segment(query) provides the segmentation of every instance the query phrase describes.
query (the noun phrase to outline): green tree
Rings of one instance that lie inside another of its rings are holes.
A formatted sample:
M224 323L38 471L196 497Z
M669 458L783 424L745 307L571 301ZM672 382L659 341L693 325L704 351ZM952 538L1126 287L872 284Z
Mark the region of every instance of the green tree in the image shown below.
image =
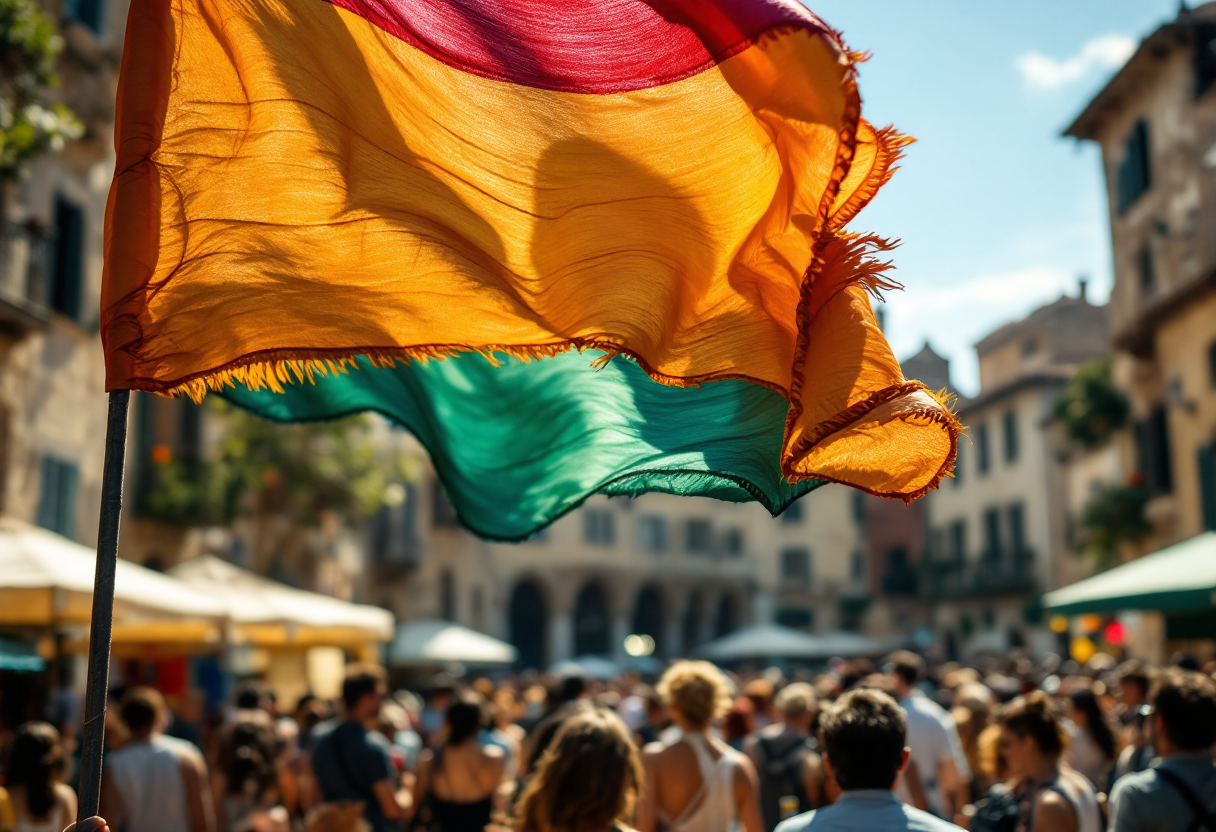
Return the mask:
M1109 361L1095 361L1082 366L1069 382L1054 404L1054 414L1063 424L1067 436L1088 450L1096 449L1105 444L1114 433L1126 425L1129 414L1128 401L1113 383Z
M42 153L61 150L67 140L83 137L84 128L68 107L48 102L47 92L59 84L54 65L64 44L55 23L43 13L34 0L0 0L0 179L12 180L19 176L25 164Z
M1126 542L1136 542L1152 532L1152 526L1146 515L1146 507L1150 497L1148 489L1142 485L1131 484L1111 486L1098 493L1083 510L1080 519L1084 542L1083 548L1095 558L1099 565L1110 565L1117 557L1120 544Z

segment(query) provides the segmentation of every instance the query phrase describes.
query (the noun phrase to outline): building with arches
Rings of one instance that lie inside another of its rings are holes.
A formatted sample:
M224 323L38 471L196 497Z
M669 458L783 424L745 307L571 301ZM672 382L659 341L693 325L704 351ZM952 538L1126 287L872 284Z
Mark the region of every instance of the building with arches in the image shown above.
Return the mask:
M658 658L685 656L701 644L753 622L776 620L814 633L864 625L864 617L854 613L869 604L861 494L840 486L826 486L805 497L776 519L760 506L654 494L632 499L594 498L528 542L502 545L477 539L458 525L429 470L424 481L409 488L411 522L398 525L415 536L407 545L388 545L389 550L415 552L407 568L380 562L374 550L364 597L393 611L400 620L441 616L509 641L519 649L522 666L544 668L557 661L585 655L625 659L624 640L629 635L651 636Z

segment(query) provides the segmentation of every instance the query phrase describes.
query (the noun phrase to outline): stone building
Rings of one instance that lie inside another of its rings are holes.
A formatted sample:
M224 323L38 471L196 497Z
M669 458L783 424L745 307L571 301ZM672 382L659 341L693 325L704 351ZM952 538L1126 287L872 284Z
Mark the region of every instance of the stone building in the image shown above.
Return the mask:
M961 444L955 478L925 498L929 556L921 572L920 596L932 606L933 625L947 654L957 655L1027 646L1039 652L1054 649L1054 639L1042 621L1036 604L1040 593L1084 577L1088 564L1074 556L1069 531L1068 467L1057 436L1046 429L1057 396L1080 364L1102 357L1107 352L1107 309L1088 303L1083 281L1079 297L1064 297L990 334L977 344L981 388L977 397L960 402L959 416L970 432Z
M1067 135L1100 145L1109 203L1115 282L1110 302L1115 382L1129 397L1134 425L1126 440L1127 470L1138 470L1153 494L1146 510L1155 532L1127 552L1138 555L1216 528L1216 3L1187 9L1145 38L1128 62L1092 100L1067 131Z
M370 600L392 610L400 619L439 618L455 621L515 643L528 666L543 667L556 661L588 654L624 659L624 638L632 634L652 636L659 657L682 656L702 643L752 622L773 620L812 632L861 628L868 601L859 494L837 485L826 486L801 499L776 520L758 505L651 494L632 499L593 498L530 541L508 545L481 541L460 528L431 474L407 488L408 496L384 524L393 533L380 537L373 534Z

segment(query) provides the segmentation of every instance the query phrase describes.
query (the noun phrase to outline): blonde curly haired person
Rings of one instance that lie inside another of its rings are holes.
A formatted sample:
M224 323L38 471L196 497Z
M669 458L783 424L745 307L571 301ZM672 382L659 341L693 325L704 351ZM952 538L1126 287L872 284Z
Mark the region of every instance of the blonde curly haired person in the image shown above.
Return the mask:
M733 686L717 667L705 661L680 661L668 668L656 688L681 736L667 743L652 743L642 751L645 784L636 822L639 832L728 832L738 820L741 832L764 832L758 797L759 791L757 774L751 760L710 734L714 723L728 712L732 703Z

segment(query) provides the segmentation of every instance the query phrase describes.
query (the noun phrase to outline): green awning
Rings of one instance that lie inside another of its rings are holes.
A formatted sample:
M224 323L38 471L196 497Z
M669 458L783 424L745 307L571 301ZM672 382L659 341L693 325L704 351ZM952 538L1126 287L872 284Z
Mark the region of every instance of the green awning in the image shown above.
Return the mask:
M1053 613L1067 615L1114 612L1125 610L1146 610L1174 613L1207 611L1216 607L1216 532L1208 532L1045 595L1042 604Z
M22 672L39 672L45 669L46 663L42 658L38 656L36 647L21 641L0 637L0 670L6 670Z

